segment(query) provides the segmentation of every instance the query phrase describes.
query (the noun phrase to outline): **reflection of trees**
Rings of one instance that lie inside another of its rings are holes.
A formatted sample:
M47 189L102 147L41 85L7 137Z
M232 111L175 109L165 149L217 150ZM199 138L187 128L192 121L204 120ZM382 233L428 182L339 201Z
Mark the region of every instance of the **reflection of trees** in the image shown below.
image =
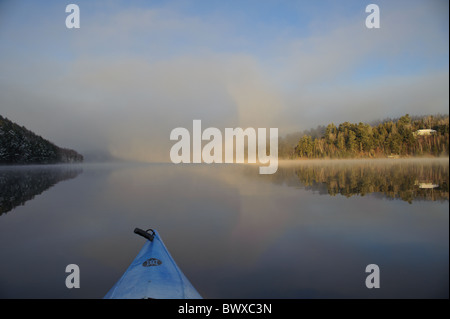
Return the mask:
M0 215L8 212L19 205L23 205L25 202L34 198L34 196L38 195L50 188L61 181L74 178L79 175L82 171L80 167L61 166L53 167L55 166L40 167L8 167L0 168Z
M277 173L273 176L275 183L282 183L292 186L304 188L333 196L339 194L349 197L355 195L364 195L372 193L378 193L383 194L389 198L398 198L410 202L414 200L449 200L449 169L448 162L438 161L399 161L393 160L380 162L373 161L357 162L344 162L334 161L307 163L301 163L297 165L280 166Z

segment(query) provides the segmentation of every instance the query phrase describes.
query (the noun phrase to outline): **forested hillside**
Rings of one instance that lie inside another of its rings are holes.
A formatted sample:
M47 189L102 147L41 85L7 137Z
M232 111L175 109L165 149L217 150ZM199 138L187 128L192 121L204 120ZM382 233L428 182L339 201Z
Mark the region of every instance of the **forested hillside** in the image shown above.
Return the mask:
M332 123L323 128L323 133L318 136L303 134L295 146L290 144L287 138L280 141L280 157L289 158L350 158L354 157L361 158L380 157L437 156L449 156L449 115L426 116L414 118L407 114L395 121L390 120L374 125L362 123L357 124L345 122L337 126Z
M75 151L70 149L61 148L30 131L24 127L17 124L4 117L0 116L0 164L39 164L62 163L79 162L83 161L83 156L79 154Z

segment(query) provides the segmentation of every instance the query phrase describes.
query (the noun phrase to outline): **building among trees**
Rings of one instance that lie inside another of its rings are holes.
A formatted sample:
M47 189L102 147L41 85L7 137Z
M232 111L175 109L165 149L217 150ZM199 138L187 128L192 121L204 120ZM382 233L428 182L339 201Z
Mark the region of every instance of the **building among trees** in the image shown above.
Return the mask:
M375 125L360 123L356 124L347 122L342 123L337 126L333 123L327 125L320 136L313 136L305 133L297 140L297 145L285 146L286 142L282 138L279 143L281 152L278 156L288 158L359 158L425 156L449 156L449 115L426 116L413 118L407 114L396 120L387 120Z

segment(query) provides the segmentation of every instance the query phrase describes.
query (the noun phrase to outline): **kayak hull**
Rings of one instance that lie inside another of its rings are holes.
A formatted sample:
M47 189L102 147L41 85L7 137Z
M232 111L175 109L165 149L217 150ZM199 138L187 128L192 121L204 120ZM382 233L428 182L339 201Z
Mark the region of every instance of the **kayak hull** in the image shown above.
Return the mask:
M104 297L106 299L200 299L202 298L177 265L165 246L158 233L154 231L153 241L147 240L139 253L123 275Z

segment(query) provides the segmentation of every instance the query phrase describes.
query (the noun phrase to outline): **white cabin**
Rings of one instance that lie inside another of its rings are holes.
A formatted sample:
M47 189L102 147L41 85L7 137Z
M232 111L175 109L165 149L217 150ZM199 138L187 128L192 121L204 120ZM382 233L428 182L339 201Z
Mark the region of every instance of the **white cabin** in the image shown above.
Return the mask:
M438 131L431 129L420 129L415 132L415 135L422 136L426 136L435 134Z

